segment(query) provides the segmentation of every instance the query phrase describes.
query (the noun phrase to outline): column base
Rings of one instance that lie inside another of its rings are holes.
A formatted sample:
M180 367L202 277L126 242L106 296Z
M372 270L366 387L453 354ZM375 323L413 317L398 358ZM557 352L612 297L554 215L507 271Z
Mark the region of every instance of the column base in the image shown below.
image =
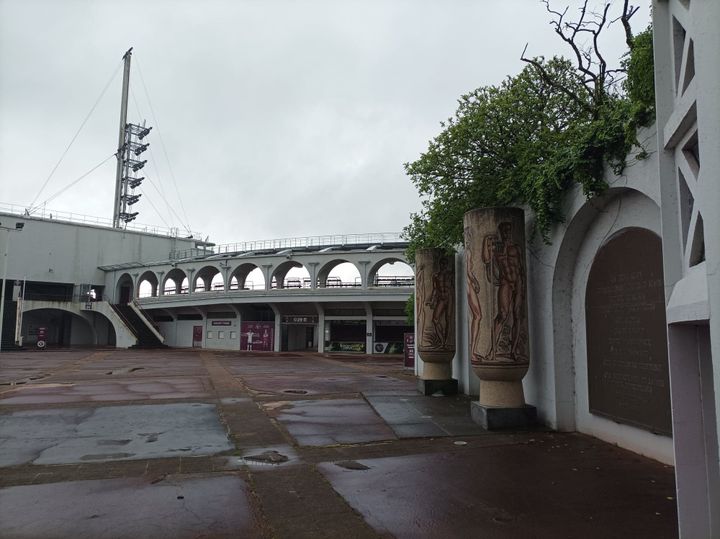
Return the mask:
M422 394L426 396L432 395L440 391L446 396L457 395L458 393L458 381L454 379L440 380L432 380L418 379L417 383L418 391Z
M535 407L527 404L522 407L515 408L490 407L482 405L478 402L471 402L471 416L474 422L478 424L487 430L513 429L531 427L537 425L537 411Z

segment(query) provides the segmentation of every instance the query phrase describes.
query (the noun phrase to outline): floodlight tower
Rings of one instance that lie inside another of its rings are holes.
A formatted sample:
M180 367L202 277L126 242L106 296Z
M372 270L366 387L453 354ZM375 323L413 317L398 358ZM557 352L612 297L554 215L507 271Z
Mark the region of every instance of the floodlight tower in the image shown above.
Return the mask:
M116 154L117 162L115 192L113 216L113 227L120 228L136 218L138 212L131 212L131 206L138 202L142 195L134 193L134 189L142 183L145 177L138 177L137 173L145 166L147 160L141 160L140 155L149 148L149 143L142 142L152 128L141 125L132 124L127 122L127 110L130 68L132 47L123 55L124 67L118 149Z

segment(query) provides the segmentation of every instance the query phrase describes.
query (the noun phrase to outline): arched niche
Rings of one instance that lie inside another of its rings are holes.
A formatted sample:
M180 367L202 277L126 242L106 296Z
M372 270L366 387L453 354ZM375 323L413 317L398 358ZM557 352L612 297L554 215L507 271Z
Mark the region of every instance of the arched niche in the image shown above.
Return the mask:
M155 272L148 270L138 277L137 296L138 298L151 297L156 297L158 294L159 281Z
M119 278L116 285L116 291L115 298L117 303L124 304L131 302L134 297L134 283L131 275L127 273L123 273Z
M631 227L622 229L611 236L596 253L588 277L586 289L585 315L587 353L587 375L589 411L594 414L660 434L671 435L672 429L666 329L662 244L661 237L646 228Z
M406 286L410 287L414 285L414 270L407 263L405 259L397 257L389 257L376 262L370 269L368 276L368 286L389 287Z
M233 290L260 289L265 289L265 279L262 271L256 264L250 263L243 263L232 271L229 281L230 283L229 289Z
M317 286L321 288L330 287L362 286L362 280L361 273L356 265L344 259L336 259L326 263L319 269L317 277Z

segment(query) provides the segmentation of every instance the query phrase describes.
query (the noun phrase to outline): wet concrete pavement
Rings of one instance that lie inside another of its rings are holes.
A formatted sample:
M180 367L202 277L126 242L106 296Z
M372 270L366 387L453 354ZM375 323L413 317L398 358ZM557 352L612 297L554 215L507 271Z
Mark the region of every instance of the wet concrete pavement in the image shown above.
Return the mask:
M547 432L487 433L470 421L468 398L420 397L399 358L356 356L323 357L315 354L256 354L186 350L133 351L73 350L3 354L0 360L0 536L9 538L276 537L480 537L484 538L547 537L677 537L673 469L585 436Z

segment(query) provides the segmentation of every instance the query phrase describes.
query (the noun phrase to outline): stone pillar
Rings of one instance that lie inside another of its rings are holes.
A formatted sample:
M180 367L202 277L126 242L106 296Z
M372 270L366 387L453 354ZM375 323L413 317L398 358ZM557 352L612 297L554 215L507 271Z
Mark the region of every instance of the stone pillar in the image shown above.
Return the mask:
M529 368L529 350L524 211L519 208L482 208L468 211L464 217L464 232L469 325L468 352L473 370L480 380L479 402L472 404L472 417L486 429L528 426L535 422L535 408L525 405L522 380Z
M418 382L418 390L427 396L441 390L445 395L457 394L457 380L452 379L452 361L455 354L455 267L453 255L449 255L441 249L420 249L416 251L415 262L416 270L415 281L417 324L416 346L423 363L423 370L421 378Z

